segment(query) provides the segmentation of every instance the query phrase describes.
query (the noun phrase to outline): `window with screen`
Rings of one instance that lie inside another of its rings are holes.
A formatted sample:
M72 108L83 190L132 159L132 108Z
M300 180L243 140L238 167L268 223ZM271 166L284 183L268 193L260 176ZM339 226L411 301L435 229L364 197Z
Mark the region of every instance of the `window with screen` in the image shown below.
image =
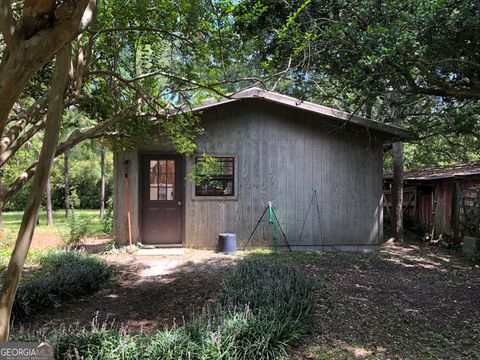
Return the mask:
M150 188L149 197L150 201L171 201L175 200L175 160L150 160L150 180L149 184Z
M196 182L195 191L195 196L234 196L235 192L234 185L234 157L212 157L217 161L214 167L208 169L208 173L201 174L202 164L202 158L196 158L196 167L200 169L200 175L204 175L205 178Z

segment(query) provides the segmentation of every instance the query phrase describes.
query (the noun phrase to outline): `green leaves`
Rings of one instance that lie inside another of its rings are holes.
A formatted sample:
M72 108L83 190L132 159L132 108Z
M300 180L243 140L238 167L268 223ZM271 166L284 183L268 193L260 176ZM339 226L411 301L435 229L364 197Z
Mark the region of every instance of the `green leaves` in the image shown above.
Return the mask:
M214 157L209 155L204 152L202 156L193 164L190 171L187 175L187 179L197 184L197 185L209 183L215 175L221 175L226 173L226 171L224 163L220 162Z

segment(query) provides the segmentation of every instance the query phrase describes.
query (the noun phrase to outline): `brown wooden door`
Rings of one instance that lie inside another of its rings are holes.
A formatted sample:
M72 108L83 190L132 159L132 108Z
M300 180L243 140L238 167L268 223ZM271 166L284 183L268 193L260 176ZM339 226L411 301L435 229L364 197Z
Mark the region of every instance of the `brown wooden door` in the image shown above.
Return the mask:
M184 162L181 156L145 155L142 158L142 212L141 216L142 230L142 242L146 244L182 244L182 231L184 198Z

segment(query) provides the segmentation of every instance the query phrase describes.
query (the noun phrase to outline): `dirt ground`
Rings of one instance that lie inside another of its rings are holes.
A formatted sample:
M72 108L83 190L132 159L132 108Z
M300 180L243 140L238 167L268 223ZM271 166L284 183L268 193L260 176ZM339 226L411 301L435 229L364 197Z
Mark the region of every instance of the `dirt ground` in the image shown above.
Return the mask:
M429 245L414 243L402 245L389 244L379 252L368 254L283 254L280 258L306 272L317 285L312 333L300 347L293 349L291 356L298 359L352 359L357 358L380 359L402 358L419 359L480 359L480 268L473 266L457 253ZM241 254L237 256L224 256L212 252L186 249L184 255L151 256L126 254L105 256L106 260L118 270L115 284L90 297L66 304L38 315L27 327L49 329L76 323L88 326L96 315L100 321L108 320L127 327L132 331L148 332L155 328L180 324L202 311L205 304L211 302L221 287L221 281L231 270L235 262L243 256L275 256L266 254Z
M457 253L429 245L416 243L398 246L393 244L386 245L381 252L372 254L331 254L318 258L306 258L296 263L318 282L316 316L312 338L304 345L294 351L294 357L300 359L352 359L357 358L380 359L480 359L480 267L473 266Z
M169 327L175 324L181 324L196 314L199 314L221 288L222 280L234 263L238 260L237 256L219 254L209 251L193 250L185 249L184 255L143 255L129 254L107 255L102 256L116 271L115 280L111 286L87 298L64 304L56 308L37 315L27 323L20 325L27 328L47 330L74 324L88 327L94 318L100 323L112 322L117 326L127 327L131 332L149 332L157 328ZM97 241L86 247L90 252L92 246L100 246L102 241Z

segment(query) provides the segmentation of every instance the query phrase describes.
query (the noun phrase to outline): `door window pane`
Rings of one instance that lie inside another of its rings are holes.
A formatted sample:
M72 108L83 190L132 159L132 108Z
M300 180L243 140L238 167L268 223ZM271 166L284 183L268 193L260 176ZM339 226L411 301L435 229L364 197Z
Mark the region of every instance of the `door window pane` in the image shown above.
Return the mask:
M162 174L166 174L166 167L167 161L165 160L161 160L159 161L160 167L160 173Z
M167 200L166 187L163 187L163 186L159 188L159 196L158 200Z
M175 200L175 160L150 160L150 170L149 177L150 181L149 186L150 186L149 199L153 201L159 200L164 201L168 200L171 201Z
M155 185L155 187L150 187L150 197L149 195L150 200L158 200L158 189Z
M175 199L174 192L174 186L168 186L167 189L167 199L165 200L173 200Z
M152 200L158 200L158 186L159 180L158 182L159 172L158 161L154 160L155 161L150 161L150 169L149 176L150 182L149 187L150 185L149 199Z

